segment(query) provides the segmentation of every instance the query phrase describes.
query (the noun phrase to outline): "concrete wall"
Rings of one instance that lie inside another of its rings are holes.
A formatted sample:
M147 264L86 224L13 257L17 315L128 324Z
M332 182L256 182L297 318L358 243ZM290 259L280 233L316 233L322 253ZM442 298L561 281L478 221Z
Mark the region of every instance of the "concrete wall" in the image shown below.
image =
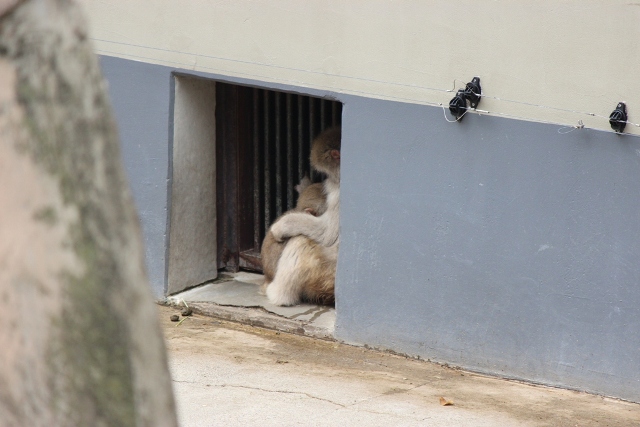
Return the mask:
M141 220L146 251L147 268L154 296L159 299L163 298L166 288L165 272L166 266L165 261L167 221L167 186L169 158L169 135L171 98L172 94L170 68L102 56L100 60L103 73L108 82L108 92L114 109L122 144L123 159Z
M640 139L581 129L564 135L554 126L477 115L465 117L463 123L447 123L438 108L351 97L344 99L341 201L341 241L337 279L337 337L346 341L390 349L483 372L595 392L640 401L640 213Z
M174 81L173 138L169 146L170 151L169 190L170 204L167 279L167 293L172 294L217 278L216 203L216 143L215 111L216 105L215 82L205 79L176 76Z
M213 148L215 114L207 115L215 109L214 88L210 81L198 81L186 76L211 79L237 84L258 85L279 90L301 90L296 87L266 83L253 80L154 65L115 57L101 56L100 61L103 73L108 83L108 90L118 123L124 161L141 221L146 249L147 266L154 296L160 300L168 293L206 281L214 277L215 271L210 269L210 255L217 253L211 234L201 230L203 224L211 223L215 215L215 205L188 206L194 200L208 200L215 181L215 153L209 150ZM178 94L177 106L178 112L177 128L174 129L174 98L175 90L172 72L186 73L184 82L188 82ZM197 245L169 253L167 233L171 228L173 240L188 241L190 237L198 240ZM171 166L186 171L182 181L174 182L177 193L175 203L179 208L173 213L166 208L171 202L173 173ZM304 91L307 95L337 97L336 93L309 89ZM167 226L172 217L177 222L172 227ZM198 194L187 192L190 186ZM198 187L196 183L200 178L204 182ZM200 111L196 117L193 113L194 108ZM208 169L203 167L204 163L212 166ZM180 227L189 223L190 227Z
M343 102L341 241L337 279L337 339L384 348L483 372L595 392L640 402L640 269L638 265L640 225L640 138L584 129L568 132L560 126L468 114L461 123L447 123L440 108L308 90L311 96L333 95ZM141 215L148 248L147 259L157 296L163 292L165 221L169 140L170 69L120 59L102 58L121 131L125 160ZM209 74L208 77L244 84L261 83ZM264 84L273 89L292 90L296 87Z

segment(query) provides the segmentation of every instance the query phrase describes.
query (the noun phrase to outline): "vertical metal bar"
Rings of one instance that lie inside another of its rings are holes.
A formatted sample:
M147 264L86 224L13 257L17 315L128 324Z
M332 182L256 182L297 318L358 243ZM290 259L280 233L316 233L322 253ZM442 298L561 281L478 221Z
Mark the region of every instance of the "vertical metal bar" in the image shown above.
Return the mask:
M239 261L238 235L239 221L238 214L239 170L238 158L239 142L238 104L239 98L237 87L230 84L216 83L216 131L217 199L216 204L217 212L218 250L218 267L237 272Z
M316 135L316 123L315 119L316 115L316 104L315 102L316 98L309 97L309 135L308 144L311 144ZM309 165L309 171L311 180L315 182L316 180L317 174ZM308 146L311 147L311 145Z
M282 124L281 126L282 110L282 93L278 92L275 92L275 106L274 110L275 122L275 154L276 192L275 196L276 212L276 216L280 216L283 212L283 175L284 171L283 164Z
M309 98L309 141L312 141L313 139L316 135L316 127L315 118L317 110L315 100L317 99L310 97Z
M294 163L293 140L293 104L292 94L288 93L286 96L286 151L287 173L286 188L287 200L286 209L289 210L294 207L294 184Z
M316 127L316 116L317 112L316 103L316 98L309 97L309 132L307 143L309 147L315 136L317 132ZM310 176L311 180L315 182L317 179L317 173L313 170L309 163ZM307 159L307 164L309 161Z
M252 116L253 162L253 177L254 193L253 197L254 211L254 216L253 220L254 224L254 250L259 252L262 239L261 222L260 195L262 191L260 183L261 174L260 167L260 157L259 134L260 130L259 123L259 89L255 88L252 91Z
M319 100L320 104L320 127L319 131L322 131L327 125L327 108L327 103L325 100L321 99Z
M263 108L264 106L263 115L264 125L263 129L264 161L264 217L265 231L270 225L272 220L271 216L271 180L270 161L271 159L269 145L270 147L270 138L269 131L270 133L269 112L270 112L269 103L270 94L269 91L263 91Z
M338 117L339 115L338 108L339 102L335 101L331 103L331 110L332 120L331 125L334 126L339 125Z
M298 177L301 178L305 176L306 172L304 142L306 138L306 135L304 131L304 123L305 119L304 110L304 105L305 97L298 95L298 118L297 137L298 159Z
M255 155L252 130L253 102L252 89L244 86L236 86L237 104L235 114L236 138L237 142L236 161L237 187L236 196L237 210L236 214L237 222L237 243L240 259L240 266L244 265L243 252L251 252L255 246L254 232L255 228L254 217L254 200L255 196L254 183L254 159Z

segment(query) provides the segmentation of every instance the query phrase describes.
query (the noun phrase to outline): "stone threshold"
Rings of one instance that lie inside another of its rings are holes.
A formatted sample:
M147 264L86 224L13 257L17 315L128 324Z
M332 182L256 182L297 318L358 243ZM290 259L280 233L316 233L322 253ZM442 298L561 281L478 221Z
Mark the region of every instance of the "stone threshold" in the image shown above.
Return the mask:
M259 290L263 280L263 275L244 272L238 273L224 273L216 280L171 296L166 299L168 304L176 306L184 306L184 302L198 313L231 321L327 340L334 340L335 316L335 311L333 307L309 304L302 304L290 307L281 307L270 304L265 295Z

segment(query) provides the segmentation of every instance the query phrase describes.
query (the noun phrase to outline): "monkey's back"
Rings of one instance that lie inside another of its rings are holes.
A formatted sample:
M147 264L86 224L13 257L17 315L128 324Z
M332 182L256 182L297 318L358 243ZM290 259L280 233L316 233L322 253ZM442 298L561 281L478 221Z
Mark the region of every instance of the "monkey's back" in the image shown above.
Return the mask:
M322 215L326 210L326 197L322 183L317 183L307 186L302 192L299 197L297 202L296 209L298 211L306 211L316 216ZM307 211L311 209L311 212Z

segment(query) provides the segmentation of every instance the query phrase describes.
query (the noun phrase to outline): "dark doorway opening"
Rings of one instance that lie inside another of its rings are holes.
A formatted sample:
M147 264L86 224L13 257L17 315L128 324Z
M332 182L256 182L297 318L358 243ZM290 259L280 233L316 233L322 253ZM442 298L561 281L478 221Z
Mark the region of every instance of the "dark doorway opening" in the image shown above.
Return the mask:
M336 101L298 94L216 82L216 171L217 193L216 199L217 219L217 268L235 272L241 269L261 272L260 249L266 230L277 217L295 206L298 195L294 188L305 175L316 181L322 178L312 174L309 163L310 142L324 129L341 124L342 104Z

